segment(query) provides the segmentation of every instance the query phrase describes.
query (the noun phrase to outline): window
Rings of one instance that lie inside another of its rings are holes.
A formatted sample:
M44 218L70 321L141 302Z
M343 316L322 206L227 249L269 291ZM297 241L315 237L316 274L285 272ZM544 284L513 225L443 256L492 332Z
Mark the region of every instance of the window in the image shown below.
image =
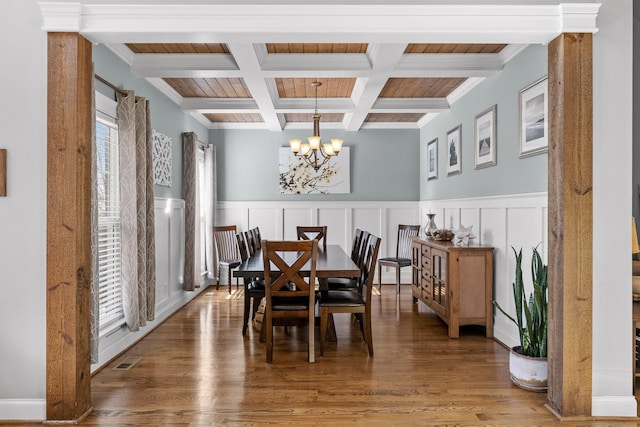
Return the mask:
M97 163L96 168L97 180L98 254L99 300L99 328L101 332L107 327L123 319L122 298L121 267L120 181L119 176L119 150L117 126L115 120L115 102L96 92L96 153Z

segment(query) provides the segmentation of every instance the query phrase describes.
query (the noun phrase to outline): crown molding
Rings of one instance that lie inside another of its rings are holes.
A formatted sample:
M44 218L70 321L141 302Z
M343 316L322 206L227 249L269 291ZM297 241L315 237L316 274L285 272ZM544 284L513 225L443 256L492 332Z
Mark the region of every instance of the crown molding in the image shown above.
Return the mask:
M102 43L155 42L195 43L222 41L221 34L225 34L224 41L257 43L264 42L347 42L361 40L364 35L372 43L441 43L546 43L562 32L597 32L596 17L600 5L596 3L576 3L552 5L472 5L466 4L432 5L316 5L300 4L280 5L258 4L254 5L160 4L85 4L77 2L40 2L43 19L43 29L47 31L73 31L82 33L89 40Z

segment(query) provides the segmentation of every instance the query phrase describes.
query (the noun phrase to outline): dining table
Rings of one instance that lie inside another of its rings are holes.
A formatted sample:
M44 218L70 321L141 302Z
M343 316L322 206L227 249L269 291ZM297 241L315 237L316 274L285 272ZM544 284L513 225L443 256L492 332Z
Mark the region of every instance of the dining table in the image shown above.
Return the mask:
M316 265L316 275L320 286L320 290L326 290L326 279L330 277L358 277L360 274L360 269L346 252L342 249L340 245L331 244L324 250L318 246ZM259 249L236 269L233 273L234 277L241 277L247 279L259 277L264 279L264 269L263 258L261 249ZM287 263L293 260L293 254L287 254L283 258ZM305 276L309 274L309 267L301 269L301 275Z
M318 247L316 262L316 277L318 281L318 288L321 293L328 290L327 279L331 277L337 277L348 278L360 276L360 269L347 253L344 251L340 245L330 244L324 249ZM245 285L244 291L247 292L247 285L252 279L259 278L264 278L264 263L261 249L257 249L254 254L241 263L239 267L233 273L234 277L242 277ZM286 253L283 258L288 264L295 261L295 253ZM309 267L306 266L301 269L300 273L303 277L309 275ZM335 332L331 323L330 327L329 340L335 340Z

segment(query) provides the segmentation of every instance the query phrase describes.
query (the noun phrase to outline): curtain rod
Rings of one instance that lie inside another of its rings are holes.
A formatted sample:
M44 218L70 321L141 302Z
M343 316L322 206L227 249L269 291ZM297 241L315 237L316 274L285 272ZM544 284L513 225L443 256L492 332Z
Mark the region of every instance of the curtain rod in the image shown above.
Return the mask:
M96 74L94 74L95 79L101 82L109 87L115 91L123 95L127 95L127 92L119 88L100 76Z

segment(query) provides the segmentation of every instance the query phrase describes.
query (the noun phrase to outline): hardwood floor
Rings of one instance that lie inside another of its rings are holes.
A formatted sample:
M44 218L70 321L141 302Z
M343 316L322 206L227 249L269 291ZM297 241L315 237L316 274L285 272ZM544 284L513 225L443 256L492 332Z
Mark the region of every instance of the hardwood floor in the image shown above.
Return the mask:
M485 338L482 327L463 327L459 339L448 339L446 326L423 304L412 305L408 287L404 287L398 304L393 286L383 288L383 296L374 296L373 327L375 357L370 358L357 326L347 314L335 317L338 341L327 344L324 357L318 357L313 365L307 362L305 328L291 328L288 337L280 327L275 331L273 365L265 363L265 346L258 341L259 333L250 327L246 337L241 336L243 305L242 290L229 295L226 289L209 288L140 342L95 375L92 380L92 403L95 410L80 425L137 426L161 425L184 426L237 425L335 425L524 426L580 425L588 426L636 425L636 421L590 420L574 423L558 421L545 407L546 395L522 391L511 384L508 372L508 351L493 340ZM115 365L130 357L142 357L130 370L114 370Z

